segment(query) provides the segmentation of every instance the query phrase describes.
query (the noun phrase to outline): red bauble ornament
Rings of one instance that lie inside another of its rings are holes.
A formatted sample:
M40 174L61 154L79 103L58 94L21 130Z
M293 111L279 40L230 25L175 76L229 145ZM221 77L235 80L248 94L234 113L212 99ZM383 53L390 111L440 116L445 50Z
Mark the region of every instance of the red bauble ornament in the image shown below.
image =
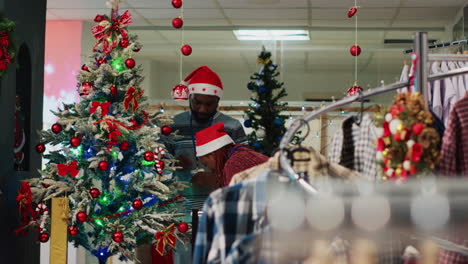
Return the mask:
M98 13L94 19L94 21L98 23L104 20L105 20L105 17L103 15L99 15Z
M123 151L125 151L129 149L130 147L130 145L128 141L123 141L120 145L120 149Z
M182 222L178 224L177 228L179 232L184 233L188 230L188 224L186 222Z
M59 124L56 123L52 125L51 129L53 133L57 134L61 132L62 130L62 126Z
M144 159L147 161L153 161L154 159L154 153L150 151L146 151L144 154Z
M107 62L106 59L102 58L98 60L98 64L99 66L106 63Z
M101 194L99 190L100 189L95 188L91 188L89 192L92 198L96 198L99 197L100 193Z
M350 48L350 52L352 56L359 56L361 53L361 48L356 44L354 45Z
M78 137L72 137L70 140L70 144L72 147L76 147L80 145L81 143L81 139Z
M38 238L41 243L46 243L49 239L49 234L45 233L40 233L39 236L39 238Z
M46 148L44 144L42 143L38 143L40 144L37 144L35 148L38 153L42 153L44 152Z
M348 89L347 94L348 96L352 96L358 94L358 93L363 91L363 88L359 87L361 86L355 85L354 86Z
M84 82L81 84L80 95L80 96L84 95L88 95L93 89L93 83L91 82Z
M416 123L414 124L413 124L412 128L412 132L416 135L417 135L421 134L424 128L425 128L423 124L421 123Z
M161 129L162 134L166 136L170 135L172 132L172 128L168 126L163 126Z
M80 222L84 222L86 221L88 216L87 215L85 212L81 211L76 214L76 219Z
M135 52L138 52L142 49L140 48L136 48L132 50Z
M77 226L71 225L73 226L69 226L68 229L68 233L72 236L76 236L78 234L78 230Z
M172 6L175 8L179 8L181 7L183 3L182 0L172 0Z
M188 100L189 96L189 91L187 86L186 85L178 84L180 85L176 85L172 90L172 96L174 100Z
M132 202L132 207L137 210L140 210L143 206L143 202L139 199L137 199Z
M351 7L353 8L350 8L347 15L348 15L348 18L350 18L354 16L357 12L357 8L355 7Z
M109 166L109 163L106 161L100 161L98 164L98 168L102 171L107 171Z
M116 232L112 234L112 238L115 242L119 243L123 241L124 237L123 233L118 231L119 232Z
M179 17L175 18L172 21L172 26L177 29L181 28L183 25L183 20Z
M113 97L114 95L114 98L117 94L117 88L115 86L111 86L110 91Z
M189 45L184 45L183 47L182 45L181 51L183 55L188 56L192 53L192 47Z
M127 59L126 59L125 63L126 67L130 69L135 67L136 63L134 59L130 58L129 58Z
M85 64L83 64L81 68L83 71L89 71L89 69L87 65Z
M123 48L127 48L129 44L129 40L127 39L122 39L119 43L119 45Z

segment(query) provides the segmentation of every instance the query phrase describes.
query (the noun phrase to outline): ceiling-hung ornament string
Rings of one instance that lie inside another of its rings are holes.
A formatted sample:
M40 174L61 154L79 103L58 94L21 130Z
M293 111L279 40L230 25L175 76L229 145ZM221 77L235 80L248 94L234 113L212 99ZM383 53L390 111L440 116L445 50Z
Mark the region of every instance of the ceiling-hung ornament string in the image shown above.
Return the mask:
M359 45L358 44L358 17L356 13L357 13L358 8L357 4L357 0L355 0L354 3L354 7L351 7L348 12L348 18L350 18L354 17L355 21L355 41L353 46L349 50L351 55L354 56L354 79L355 77L354 85L350 88L348 89L347 94L347 95L351 96L363 91L363 90L358 84L358 57L361 53L361 49Z
M189 96L189 92L186 84L183 79L183 56L188 56L192 53L192 49L190 45L186 45L184 41L184 27L183 29L184 21L184 9L182 0L172 0L172 4L174 8L179 9L180 7L180 15L172 20L172 26L176 29L180 29L180 42L181 47L179 55L179 77L180 83L172 89L172 98L177 101L181 101L188 100Z

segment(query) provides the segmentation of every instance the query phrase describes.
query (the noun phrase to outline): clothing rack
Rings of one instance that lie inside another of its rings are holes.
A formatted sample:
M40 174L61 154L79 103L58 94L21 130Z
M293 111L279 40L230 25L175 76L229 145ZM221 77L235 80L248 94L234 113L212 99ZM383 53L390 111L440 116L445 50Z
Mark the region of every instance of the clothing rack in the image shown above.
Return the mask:
M281 150L285 150L289 143L301 126L319 116L333 110L356 101L361 101L367 98L396 90L400 88L410 86L409 82L398 82L381 87L369 90L353 96L346 97L340 100L313 111L302 118L294 120L290 127L286 132L281 141L279 147ZM468 73L468 67L465 67L443 73L432 75L427 78L423 78L427 73L427 67L422 67L425 63L427 58L425 46L423 43L428 43L423 39L427 39L427 33L423 32L417 32L415 36L415 49L419 55L419 59L416 68L416 77L424 81L415 81L415 91L424 91L426 90L421 88L429 81L438 80L457 75ZM296 181L308 192L312 194L317 193L317 189L308 183L295 172L288 161L286 152L282 151L280 157L280 163L281 167L288 175L291 179ZM422 69L422 71L418 71L418 69Z
M437 44L429 45L428 48L429 49L443 48L453 46L457 46L461 45L468 44L468 40L466 39L464 40L459 40L450 42L446 42ZM412 53L415 50L413 49L408 49L403 51L404 54Z
M428 57L428 61L468 61L468 55L464 55L446 54L429 54Z

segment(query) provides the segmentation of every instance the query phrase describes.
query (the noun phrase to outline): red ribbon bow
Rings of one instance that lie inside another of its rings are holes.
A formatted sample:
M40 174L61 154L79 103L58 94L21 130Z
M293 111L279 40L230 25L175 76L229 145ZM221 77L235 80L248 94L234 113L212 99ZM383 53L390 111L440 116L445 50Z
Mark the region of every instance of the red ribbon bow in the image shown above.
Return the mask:
M156 247L156 251L162 256L164 255L164 251L166 244L168 244L174 248L175 248L176 244L176 237L174 234L174 224L172 224L162 231L158 231L155 236L156 241L157 243Z
M74 161L69 164L57 164L58 174L63 177L68 173L73 177L76 177L79 172L80 171L76 168L78 167L77 161Z
M20 188L19 189L19 193L16 198L17 203L21 218L22 218L22 223L19 228L15 230L15 233L25 235L24 228L25 227L29 224L29 219L28 214L35 222L36 218L32 204L33 204L32 199L32 192L30 186L28 182L21 182Z
M124 100L124 106L125 110L128 110L130 103L132 106L132 110L135 112L139 105L138 100L143 96L144 90L131 86L126 92L126 94Z
M106 116L109 111L109 108L111 104L110 102L106 102L102 103L97 101L92 101L91 105L91 109L90 107L89 111L91 114L96 112L98 107L100 107L102 111L102 116Z
M107 146L109 150L113 145L117 145L118 143L118 136L122 135L122 134L118 129L117 125L113 123L110 122L106 122L108 131L109 131L108 137L109 141L107 142Z
M117 38L112 38L115 33L116 36L119 32L123 38L128 38L128 33L125 28L132 22L132 16L127 9L122 15L115 17L117 18L112 18L112 23L107 20L103 20L97 25L92 28L92 32L97 41L97 42L93 48L94 52L99 47L102 42L103 46L101 51L108 54L114 49L117 44L117 40L113 40L112 45L109 44L108 38L116 39Z

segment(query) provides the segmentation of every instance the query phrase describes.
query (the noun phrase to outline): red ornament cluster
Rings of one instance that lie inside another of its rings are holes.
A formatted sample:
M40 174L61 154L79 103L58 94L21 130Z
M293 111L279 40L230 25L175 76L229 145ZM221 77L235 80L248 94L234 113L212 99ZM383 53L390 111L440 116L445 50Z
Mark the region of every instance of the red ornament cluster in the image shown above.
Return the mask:
M77 226L71 225L73 226L69 226L68 229L68 233L72 236L76 236L78 233L79 232Z
M357 94L363 91L363 88L357 85L354 85L354 86L348 89L347 94L348 96L352 96Z

